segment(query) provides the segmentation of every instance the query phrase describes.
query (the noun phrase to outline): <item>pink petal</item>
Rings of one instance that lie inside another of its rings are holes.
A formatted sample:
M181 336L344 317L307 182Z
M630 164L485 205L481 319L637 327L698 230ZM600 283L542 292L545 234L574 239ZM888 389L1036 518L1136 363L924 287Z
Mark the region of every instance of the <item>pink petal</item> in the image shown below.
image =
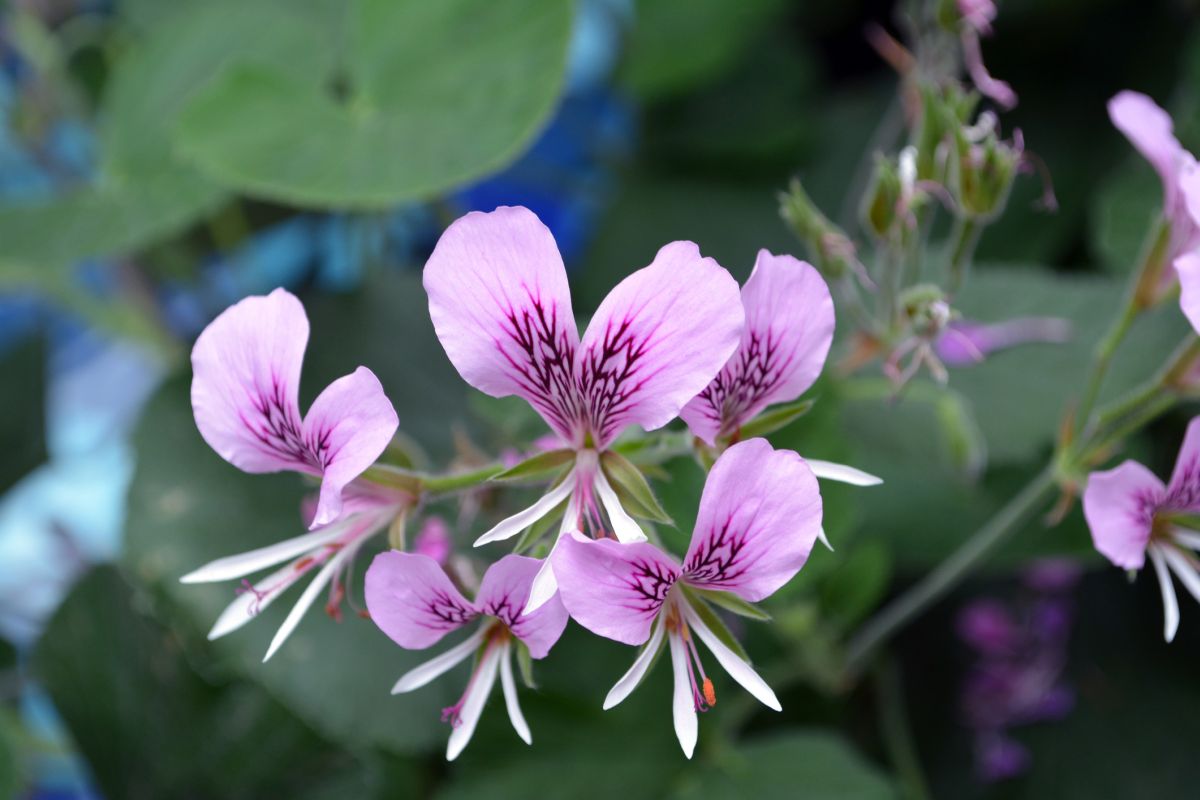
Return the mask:
M583 336L574 369L586 401L597 446L602 448L630 424L638 424L648 431L662 426L678 415L685 404L708 385L736 348L744 318L735 280L712 259L702 257L695 243L675 242L663 247L649 266L630 275L617 285L601 304Z
M694 434L712 445L720 432L731 433L770 405L795 400L819 378L831 344L835 325L833 301L825 281L812 266L787 255L776 256L764 249L759 252L753 272L740 293L746 319L739 346L716 378L684 408L680 415Z
M379 381L371 370L360 366L356 371L333 382L317 397L303 422L304 440L322 468L323 476L318 506L311 526L315 527L335 520L342 511L342 489L375 462L389 444L398 426L398 418Z
M526 644L532 657L539 659L545 657L564 631L569 616L557 594L530 614L523 614L533 581L542 566L542 560L510 554L491 565L483 577L475 604L481 612L498 618L507 625L511 632Z
M516 395L528 400L558 434L571 439L580 413L570 368L579 342L565 269L551 233L532 212L522 207L501 207L490 213L472 212L457 220L445 231L425 267L423 280L436 333L453 365L470 385L494 397Z
M1147 95L1132 91L1122 91L1109 100L1108 106L1109 118L1159 174L1164 188L1164 211L1170 216L1177 203L1177 175L1185 152L1173 132L1173 122L1169 115Z
M774 450L765 439L753 439L730 446L714 465L704 486L692 541L684 561L684 577L687 582L701 587L730 591L752 602L764 599L790 580L803 566L821 530L822 502L815 476L799 454L788 450Z
M199 336L192 351L193 378L191 396L196 423L204 439L221 457L244 471L258 473L292 469L318 475L318 468L303 444L300 413L297 400L301 367L309 333L308 319L298 298L283 289L277 289L267 296L247 297L221 313Z
M571 617L593 633L631 645L640 645L649 638L651 627L670 589L680 575L679 566L649 543L620 543L612 539L590 540L577 532L561 538L552 556L554 572L558 580L560 597Z
M1191 512L1200 511L1200 417L1196 417L1188 425L1167 490L1167 497L1164 504L1174 510Z
M462 596L436 561L424 555L386 550L375 557L365 576L365 597L371 618L381 630L402 647L409 649L423 649L437 642L447 633L463 626L478 615L478 610Z
M1165 497L1165 488L1159 479L1141 464L1130 460L1113 469L1090 474L1083 497L1083 509L1096 549L1116 566L1126 569L1140 569L1144 564L1145 552L1150 536L1154 512Z

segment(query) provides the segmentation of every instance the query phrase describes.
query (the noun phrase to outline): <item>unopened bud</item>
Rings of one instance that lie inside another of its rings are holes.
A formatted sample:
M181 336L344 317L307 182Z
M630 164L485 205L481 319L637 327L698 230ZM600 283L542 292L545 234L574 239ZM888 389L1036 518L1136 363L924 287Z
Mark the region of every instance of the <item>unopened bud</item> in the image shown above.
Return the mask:
M799 180L792 180L788 192L780 194L780 214L800 239L806 243L812 260L826 277L837 279L855 270L856 258L854 245L842 230L828 219L815 205L804 190Z
M1004 209L1024 154L1023 142L1018 132L1012 142L1001 141L993 128L985 132L980 140L973 140L972 136L981 133L980 126L960 129L957 136L957 152L953 162L951 190L961 216L987 222L998 216Z

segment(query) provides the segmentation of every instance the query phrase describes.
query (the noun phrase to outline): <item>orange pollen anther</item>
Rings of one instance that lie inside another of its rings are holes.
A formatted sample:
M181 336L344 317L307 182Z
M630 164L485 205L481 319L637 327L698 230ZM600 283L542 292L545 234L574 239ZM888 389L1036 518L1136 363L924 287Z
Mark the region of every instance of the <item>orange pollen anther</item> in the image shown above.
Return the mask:
M295 563L294 569L298 571L303 570L312 565L315 559L312 557L306 557L299 560Z
M703 679L702 690L705 702L710 707L715 706L716 702L716 698L714 686L711 680L707 677Z

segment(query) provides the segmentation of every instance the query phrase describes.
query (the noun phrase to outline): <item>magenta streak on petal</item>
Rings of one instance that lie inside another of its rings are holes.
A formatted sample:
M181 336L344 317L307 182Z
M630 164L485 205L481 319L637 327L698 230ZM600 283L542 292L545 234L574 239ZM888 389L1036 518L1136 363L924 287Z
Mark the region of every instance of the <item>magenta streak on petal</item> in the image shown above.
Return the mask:
M447 624L457 627L468 623L478 615L477 610L463 605L440 588L433 587L429 589L431 596L425 600L426 611L435 618ZM414 624L434 630L445 630L439 625L421 620L414 620Z
M511 356L500 341L495 342L497 350L513 369L516 378L532 403L563 436L570 436L578 429L581 419L581 405L571 372L575 353L574 346L564 325L575 325L574 320L560 321L556 303L548 307L525 286L530 308L517 308L510 302L505 303L503 313L507 324L503 329L524 355L524 360Z
M768 327L765 338L759 331L749 331L749 342L744 342L735 356L736 362L726 366L717 377L701 394L711 408L704 413L720 425L722 435L728 435L747 420L742 417L763 397L774 391L782 382L794 358L794 354L779 359L779 340Z
M745 531L731 531L732 517L730 516L710 536L701 538L699 546L685 565L684 570L685 579L708 584L716 583L727 584L734 582L746 572L750 564L739 557L746 544ZM753 528L753 518L746 527Z
M1178 464L1175 469L1166 497L1161 504L1162 508L1177 511L1195 511L1200 504L1200 464L1195 457L1186 462Z
M621 603L624 608L648 614L654 614L660 609L667 597L669 591L679 577L663 565L639 559L630 562L634 569L625 582L633 591L634 597Z
M592 432L598 443L607 443L621 431L623 414L627 411L630 400L655 373L639 374L639 365L659 326L643 331L639 341L632 329L635 316L640 309L631 311L615 328L611 321L606 327L601 346L591 348L584 352L584 362L580 365L579 378L580 390L586 399L588 416Z
M327 462L323 457L323 448L314 448L304 440L301 430L301 423L294 415L295 410L285 396L285 388L277 377L272 374L272 386L266 391L256 386L257 394L250 392L248 399L252 406L262 417L258 420L247 418L246 414L239 411L239 418L243 424L261 444L265 451L293 462L300 466L319 472ZM328 446L327 441L322 441L324 448Z

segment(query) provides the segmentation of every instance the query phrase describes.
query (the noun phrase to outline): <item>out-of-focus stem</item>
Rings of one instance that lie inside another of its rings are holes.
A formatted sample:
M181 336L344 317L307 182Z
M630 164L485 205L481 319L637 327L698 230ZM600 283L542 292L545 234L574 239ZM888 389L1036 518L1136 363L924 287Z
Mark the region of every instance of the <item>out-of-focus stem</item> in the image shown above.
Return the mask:
M947 269L947 293L951 296L957 295L965 283L966 274L974 255L983 227L976 219L968 217L958 217L955 222L950 239L950 254Z
M884 744L901 784L902 795L907 800L928 800L930 795L910 727L899 670L893 660L889 659L880 663L874 670L874 683L880 718L880 726Z
M1052 493L1056 485L1054 470L1048 466L948 558L869 620L849 642L846 652L846 672L849 679L856 679L878 648L889 640L911 620L939 600L962 581L975 567L1024 522L1029 519Z

